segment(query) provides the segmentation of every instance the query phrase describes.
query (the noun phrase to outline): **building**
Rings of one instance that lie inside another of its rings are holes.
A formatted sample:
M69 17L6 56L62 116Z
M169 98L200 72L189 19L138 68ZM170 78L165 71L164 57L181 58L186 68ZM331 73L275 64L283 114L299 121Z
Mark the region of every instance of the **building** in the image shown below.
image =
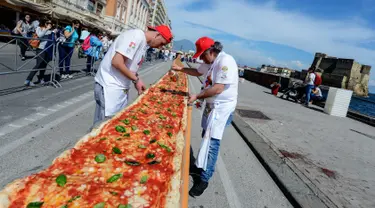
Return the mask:
M30 14L33 19L43 16L48 16L52 18L54 22L62 26L69 24L73 19L80 20L85 27L93 28L97 28L101 30L115 34L130 28L137 28L145 30L149 20L149 13L150 5L147 0L0 0L0 12L7 15L2 15L2 25L10 30L14 28L17 21L25 14Z
M290 77L291 73L295 71L294 70L284 67L273 66L269 65L262 65L259 71L262 72L274 74L278 74L278 75L286 77Z
M348 59L332 57L328 56L323 53L316 53L313 62L311 66L315 66L318 73L321 73L322 79L322 84L324 85L352 90L356 95L361 96L368 96L368 85L371 67L367 65L363 65L357 62L353 59Z
M108 28L115 33L118 33L128 29L133 29L137 28L145 30L148 24L149 18L150 3L146 0L107 0L106 14L105 18L106 22L110 23Z
M169 25L171 28L171 22L167 14L167 10L165 5L164 0L152 0L151 3L150 15L149 24L151 26L163 25L161 24Z

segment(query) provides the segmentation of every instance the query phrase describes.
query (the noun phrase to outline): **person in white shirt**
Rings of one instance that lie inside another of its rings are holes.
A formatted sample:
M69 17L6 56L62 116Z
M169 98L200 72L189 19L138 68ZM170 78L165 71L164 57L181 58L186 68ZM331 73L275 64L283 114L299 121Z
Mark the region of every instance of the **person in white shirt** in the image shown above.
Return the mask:
M317 86L315 86L312 90L311 94L310 98L311 96L311 102L314 101L319 101L323 100L323 97L321 89Z
M164 52L164 61L166 62L168 60L169 50L166 49Z
M219 153L220 143L226 126L231 123L231 119L237 103L238 87L238 67L236 62L232 56L222 51L223 46L220 42L216 42L212 39L207 37L202 37L196 41L196 53L192 58L200 58L206 64L201 64L198 69L189 68L185 68L175 65L172 66L172 70L181 71L190 75L197 76L205 75L205 80L200 93L196 95L190 95L188 103L192 103L198 99L207 101L202 118L202 140L201 147L199 151L197 159L192 158L191 162L190 171L193 176L194 184L189 193L193 197L201 195L208 186L208 182L214 172L215 166ZM196 167L194 167L194 159Z
M149 30L145 32L139 29L129 30L122 33L116 38L101 62L97 73L95 77L95 89L94 91L96 103L96 108L94 118L94 126L102 121L106 118L111 117L121 110L127 105L128 99L128 94L131 84L133 83L139 94L143 93L145 86L142 80L138 76L137 72L141 65L146 51L148 47L158 48L171 42L173 36L168 26L164 25L162 25L155 27L149 27Z
M310 67L308 71L308 75L306 77L305 82L306 86L305 91L306 97L305 102L305 106L309 106L311 96L311 92L315 85L314 84L316 76L315 73L315 67Z

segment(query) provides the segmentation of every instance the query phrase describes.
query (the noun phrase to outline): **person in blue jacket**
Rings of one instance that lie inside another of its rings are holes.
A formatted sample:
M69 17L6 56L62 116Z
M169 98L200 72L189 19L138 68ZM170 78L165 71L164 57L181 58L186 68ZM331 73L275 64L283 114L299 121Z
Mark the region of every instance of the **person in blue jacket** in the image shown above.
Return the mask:
M73 54L74 50L75 42L78 40L79 36L77 30L78 30L80 26L80 22L77 20L73 20L71 25L66 26L64 30L63 31L63 36L64 36L66 40L61 44L60 44L58 48L59 52L59 64L60 74L62 79L70 78L74 77L70 74L70 70L71 58ZM64 73L64 68L65 68L65 72ZM65 63L65 67L64 66Z
M89 36L90 40L90 47L86 50L84 52L87 56L86 68L86 72L89 73L91 70L92 64L99 58L99 54L101 50L102 44L102 43L98 37L100 32L96 27L95 29L93 29Z

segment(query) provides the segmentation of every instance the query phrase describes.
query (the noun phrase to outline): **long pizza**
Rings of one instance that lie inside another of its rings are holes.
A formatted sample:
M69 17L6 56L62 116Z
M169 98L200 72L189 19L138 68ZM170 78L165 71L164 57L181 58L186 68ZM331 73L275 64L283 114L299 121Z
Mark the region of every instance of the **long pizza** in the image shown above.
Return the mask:
M80 139L75 146L55 159L50 167L36 174L15 181L7 185L0 193L0 208L86 208L114 208L178 207L180 196L180 181L182 157L182 153L184 146L184 133L186 124L187 104L187 76L180 73L177 82L171 75L166 74L133 103L110 120L104 123L97 129Z

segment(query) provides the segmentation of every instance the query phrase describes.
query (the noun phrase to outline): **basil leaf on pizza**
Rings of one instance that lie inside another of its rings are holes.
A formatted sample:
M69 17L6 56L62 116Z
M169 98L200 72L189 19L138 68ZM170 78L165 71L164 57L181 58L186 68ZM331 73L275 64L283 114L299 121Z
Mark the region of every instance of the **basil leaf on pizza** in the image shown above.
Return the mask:
M117 147L113 147L112 151L116 154L120 154L123 152Z
M27 206L26 208L38 208L43 207L41 206L45 203L43 202L30 202Z
M107 183L112 183L116 181L122 177L122 174L116 174L112 176L107 180Z
M103 154L99 154L95 156L95 160L97 163L101 163L105 162L106 158L107 157Z
M96 204L95 204L93 208L105 208L105 202L101 202Z
M126 131L125 127L119 125L115 127L115 129L116 131L121 133L125 133Z
M62 174L60 175L56 178L56 183L61 187L65 187L63 186L67 183L67 179L66 175Z

